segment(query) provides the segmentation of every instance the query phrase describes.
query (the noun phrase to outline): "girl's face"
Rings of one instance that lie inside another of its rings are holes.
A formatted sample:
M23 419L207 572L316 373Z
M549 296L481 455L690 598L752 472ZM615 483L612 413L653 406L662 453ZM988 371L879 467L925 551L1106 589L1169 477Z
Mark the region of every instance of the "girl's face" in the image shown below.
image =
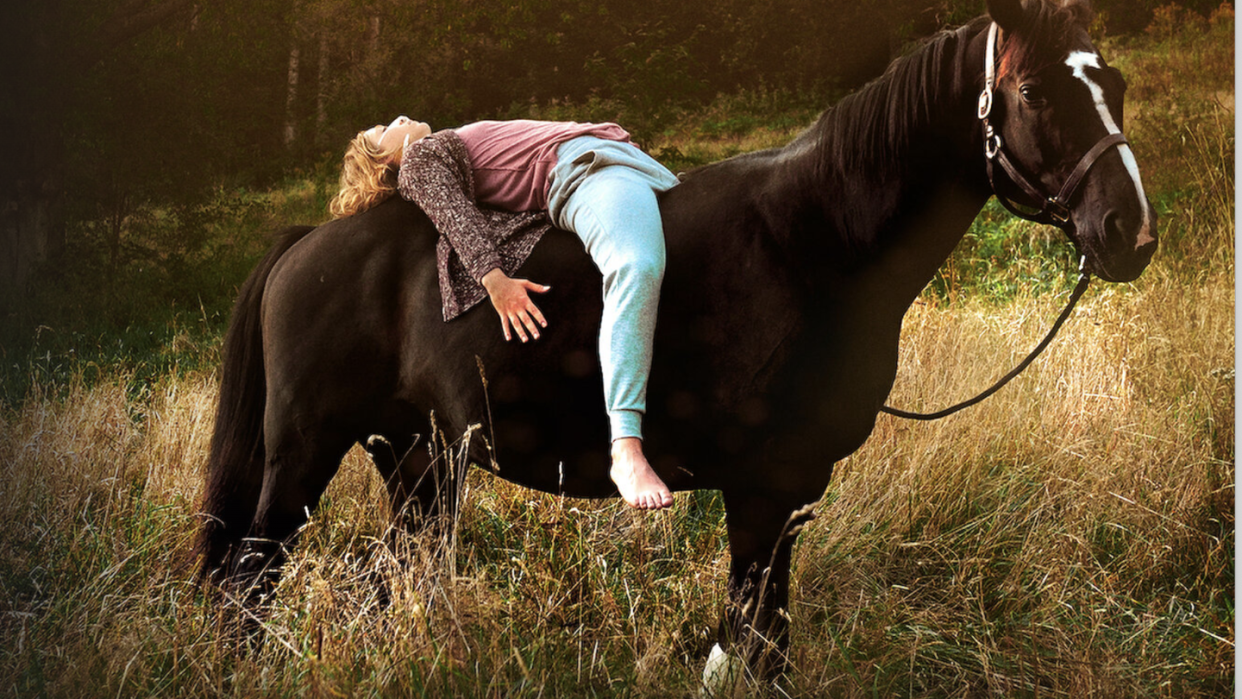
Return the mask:
M393 156L393 161L399 161L402 155L402 144L416 142L431 134L431 128L425 123L412 120L405 116L399 116L387 126L377 125L368 131L368 136L381 152L393 149L398 149Z

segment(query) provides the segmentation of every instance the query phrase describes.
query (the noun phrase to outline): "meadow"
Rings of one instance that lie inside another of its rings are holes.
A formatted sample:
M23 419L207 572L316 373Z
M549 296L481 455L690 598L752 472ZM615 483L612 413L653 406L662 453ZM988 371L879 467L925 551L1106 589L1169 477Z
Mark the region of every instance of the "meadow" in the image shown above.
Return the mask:
M1144 276L1129 285L1095 283L1048 352L1019 379L979 407L929 425L882 416L868 444L841 464L794 552L791 669L772 693L799 697L986 696L1207 697L1232 696L1235 674L1234 17L1223 9L1210 19L1173 17L1144 36L1106 41L1101 49L1128 77L1127 129L1161 220L1161 250ZM188 555L214 412L222 308L210 306L240 279L192 279L223 292L116 332L93 329L91 308L66 304L61 319L3 354L7 400L0 412L0 692L10 696L695 696L723 600L728 559L721 501L712 491L682 494L668 511L641 515L620 504L543 496L471 470L459 520L446 534L390 532L383 486L362 449L352 451L291 555L255 645L238 644L227 617L194 580ZM1059 232L1010 218L990 205L905 320L900 371L890 404L909 409L938 408L977 392L1022 358L1055 318L1075 277L1074 254ZM728 95L670 125L649 148L674 169L789 140L816 112L788 94ZM268 192L223 193L206 252L242 269L265 247L267 233L285 222L321 220L330 180L311 174ZM108 308L136 309L155 282L130 280Z

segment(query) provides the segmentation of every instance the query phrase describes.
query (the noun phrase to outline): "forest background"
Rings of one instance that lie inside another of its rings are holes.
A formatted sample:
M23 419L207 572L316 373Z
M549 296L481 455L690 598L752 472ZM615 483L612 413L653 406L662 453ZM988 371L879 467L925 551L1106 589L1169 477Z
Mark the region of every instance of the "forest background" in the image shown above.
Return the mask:
M921 37L984 12L980 0L877 0L859 3L800 0L645 0L513 0L501 3L464 0L16 0L0 7L0 359L4 401L19 400L30 383L26 359L38 344L45 357L98 344L104 334L125 333L166 312L199 312L217 332L229 300L256 251L212 237L214 227L246 205L246 193L268 191L301 177L329 190L345 141L358 130L403 112L442 128L483 118L545 117L620 121L648 148L672 132L688 113L706 109L723 95L750 96L707 124L706 136L739 134L761 121L802 125L827 104L880 73L889 60ZM1217 0L1097 0L1096 34L1123 36L1213 13ZM674 145L657 154L675 169L697 164ZM148 340L130 336L127 344L168 345L157 324Z

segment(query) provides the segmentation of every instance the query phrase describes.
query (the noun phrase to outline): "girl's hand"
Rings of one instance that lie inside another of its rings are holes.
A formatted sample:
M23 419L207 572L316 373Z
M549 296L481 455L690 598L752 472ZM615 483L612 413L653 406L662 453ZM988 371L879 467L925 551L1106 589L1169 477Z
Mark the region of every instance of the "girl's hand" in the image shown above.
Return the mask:
M523 279L516 279L508 276L499 268L494 268L482 277L481 281L501 319L505 341L511 340L510 325L524 343L528 341L527 331L533 339L539 339L539 327L547 327L546 320L530 298L528 292L544 293L550 290L549 286L539 284Z

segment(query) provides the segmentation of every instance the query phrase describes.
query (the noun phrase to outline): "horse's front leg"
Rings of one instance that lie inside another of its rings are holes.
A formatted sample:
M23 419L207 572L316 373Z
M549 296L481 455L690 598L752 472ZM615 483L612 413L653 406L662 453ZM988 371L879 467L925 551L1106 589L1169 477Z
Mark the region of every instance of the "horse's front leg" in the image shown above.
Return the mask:
M797 498L752 492L725 494L727 529L732 560L728 584L728 597L718 636L722 654L715 651L704 674L704 681L719 694L719 684L739 681L742 672L752 679L771 680L783 672L788 664L789 620L787 613L790 567L792 546L803 525L812 518L811 506L796 502Z

